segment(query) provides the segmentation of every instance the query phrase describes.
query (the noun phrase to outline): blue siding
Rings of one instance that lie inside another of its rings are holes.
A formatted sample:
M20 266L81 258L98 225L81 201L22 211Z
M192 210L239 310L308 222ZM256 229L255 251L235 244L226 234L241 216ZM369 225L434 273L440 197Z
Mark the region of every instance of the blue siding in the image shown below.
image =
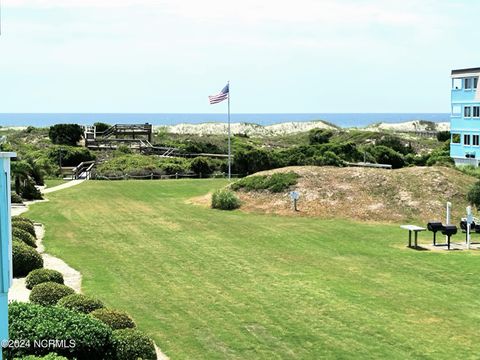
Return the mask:
M13 153L0 153L0 340L8 339L8 292L11 285L12 277L11 229L10 190L10 157L15 156ZM0 350L0 360L3 358Z
M480 117L473 117L473 106L480 106L480 101L476 100L477 89L451 89L451 107L452 111L451 120L451 126L452 140L455 133L460 136L460 143L451 143L450 148L450 156L454 159L457 164L471 162L477 166L480 159L480 145L473 145L473 135L480 135ZM465 117L464 107L471 107L471 117ZM470 144L465 144L464 139L464 135L470 135Z

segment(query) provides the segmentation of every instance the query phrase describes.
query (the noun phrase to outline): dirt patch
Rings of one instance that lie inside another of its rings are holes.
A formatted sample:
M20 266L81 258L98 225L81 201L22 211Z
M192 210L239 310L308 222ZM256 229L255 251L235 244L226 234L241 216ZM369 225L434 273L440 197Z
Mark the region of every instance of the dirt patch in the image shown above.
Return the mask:
M442 220L445 216L445 205L448 200L453 203L453 219L461 217L465 211L466 204L466 194L476 179L451 168L443 167L413 167L396 170L389 170L369 168L358 168L316 167L291 167L258 173L263 174L293 171L300 175L298 183L289 190L278 194L267 192L237 192L242 201L242 210L247 211L260 212L294 216L312 216L324 218L344 218L365 221L400 222L412 220L430 221L435 219ZM300 212L294 213L289 195L290 190L297 190L301 195L298 205Z

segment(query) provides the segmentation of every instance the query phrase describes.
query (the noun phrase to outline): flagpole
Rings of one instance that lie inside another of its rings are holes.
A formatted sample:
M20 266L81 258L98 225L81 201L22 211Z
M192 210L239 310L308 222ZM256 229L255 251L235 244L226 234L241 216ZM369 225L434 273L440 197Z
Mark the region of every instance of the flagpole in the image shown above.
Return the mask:
M231 136L230 117L230 92L229 81L227 82L228 86L228 179L231 180Z

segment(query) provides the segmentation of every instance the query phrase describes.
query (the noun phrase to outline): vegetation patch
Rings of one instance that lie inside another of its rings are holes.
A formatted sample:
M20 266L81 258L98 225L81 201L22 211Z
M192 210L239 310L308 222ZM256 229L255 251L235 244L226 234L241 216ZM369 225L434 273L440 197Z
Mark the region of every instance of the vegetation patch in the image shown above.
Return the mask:
M18 240L14 240L12 243L12 250L13 272L13 277L23 277L29 274L33 270L38 269L43 267L43 260L40 254L33 248Z
M12 227L12 234L13 238L15 238L21 241L25 244L31 247L35 248L37 247L36 243L36 239L30 233L19 228L15 226L15 222Z
M110 327L115 330L129 328L133 328L137 326L134 321L130 316L130 315L125 312L117 310L105 308L102 308L91 312L91 315L95 317Z
M223 190L218 190L214 192L212 196L211 207L215 209L226 210L233 210L239 208L241 204L239 199L234 192L226 189L221 189Z
M74 290L66 285L60 284L53 282L46 282L34 286L30 294L29 299L32 303L42 305L44 306L55 305L57 304L59 300L69 295L74 294Z
M31 271L28 275L26 279L26 287L31 290L35 286L42 283L50 282L54 282L60 284L64 284L64 279L62 274L58 271L50 269L46 269L42 268L43 269L38 269Z
M62 298L58 302L58 306L64 307L73 310L81 312L87 314L91 312L104 307L104 304L98 299L82 294L72 294Z
M150 338L138 330L136 329L122 329L113 331L113 340L115 351L116 360L130 360L134 359L153 360L157 359L154 343Z
M252 191L267 190L276 193L281 192L286 190L297 183L299 175L294 172L289 172L285 173L275 173L271 175L264 175L250 176L237 181L230 186L234 190L238 190L242 189L248 191Z

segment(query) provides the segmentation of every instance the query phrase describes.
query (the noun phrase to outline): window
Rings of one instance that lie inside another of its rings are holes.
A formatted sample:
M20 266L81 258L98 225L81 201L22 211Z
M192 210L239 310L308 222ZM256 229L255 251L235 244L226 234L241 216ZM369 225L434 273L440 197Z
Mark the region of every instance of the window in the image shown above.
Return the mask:
M473 88L476 89L477 89L478 81L478 77L476 77L473 79L474 83Z
M452 133L451 143L458 144L460 143L460 134L456 133Z
M475 118L479 118L480 116L480 106L473 106L473 117Z
M452 108L452 116L461 116L462 112L462 108L461 105L453 105Z
M478 135L473 135L472 138L472 145L475 146L479 146L479 138L480 136Z
M452 84L452 89L458 90L462 89L462 79L458 78L454 78L456 79L453 79Z
M465 106L464 109L464 117L467 118L471 117L472 112L471 111L471 107L469 106Z
M465 78L464 81L464 89L468 90L472 89L472 78Z
M464 145L470 145L470 135L464 135Z

